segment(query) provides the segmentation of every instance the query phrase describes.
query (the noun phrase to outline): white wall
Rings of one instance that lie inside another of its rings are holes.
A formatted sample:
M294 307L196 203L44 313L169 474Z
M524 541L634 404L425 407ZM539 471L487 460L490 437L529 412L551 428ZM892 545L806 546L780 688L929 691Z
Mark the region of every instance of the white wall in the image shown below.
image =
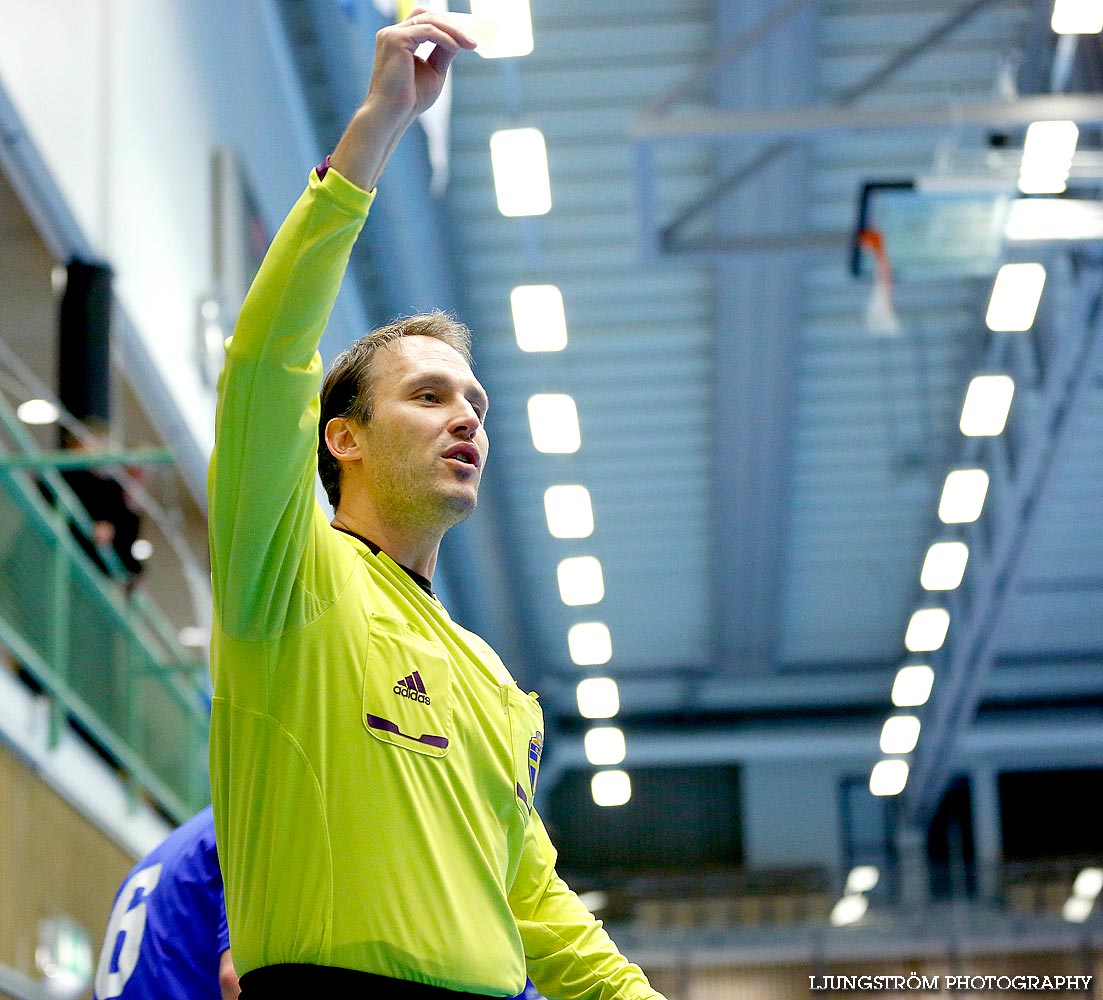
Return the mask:
M205 455L212 444L213 397L200 380L195 359L194 334L198 302L212 290L210 157L213 147L226 144L235 148L272 232L305 184L310 167L323 156L310 127L272 0L39 0L0 0L0 82L92 250L115 269L117 296L191 434ZM338 341L351 340L365 328L357 296L346 292L334 315L332 331Z

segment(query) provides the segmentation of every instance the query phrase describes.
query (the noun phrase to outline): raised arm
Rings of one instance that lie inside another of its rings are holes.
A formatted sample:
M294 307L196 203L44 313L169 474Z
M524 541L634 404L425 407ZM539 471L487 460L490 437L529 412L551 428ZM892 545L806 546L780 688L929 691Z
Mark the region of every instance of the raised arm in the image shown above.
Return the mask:
M389 156L405 129L440 93L448 66L458 52L475 44L444 15L417 11L407 20L379 31L370 90L330 159L331 171L311 174L309 186L279 230L242 307L220 380L215 447L209 475L211 560L215 606L222 631L244 641L267 638L296 623L298 614L317 614L327 581L311 580L311 600L304 599L300 571L318 521L315 500L318 401L323 368L317 348L338 293L351 250L364 223L373 188ZM436 45L428 60L417 57L414 50L425 41Z
M331 157L331 166L353 183L365 190L374 189L386 162L401 136L419 115L433 104L441 93L448 67L461 49L473 49L476 41L459 29L448 16L417 8L407 20L380 30L377 35L371 84L364 102L354 115ZM419 59L414 52L425 42L435 42L435 47L427 59Z

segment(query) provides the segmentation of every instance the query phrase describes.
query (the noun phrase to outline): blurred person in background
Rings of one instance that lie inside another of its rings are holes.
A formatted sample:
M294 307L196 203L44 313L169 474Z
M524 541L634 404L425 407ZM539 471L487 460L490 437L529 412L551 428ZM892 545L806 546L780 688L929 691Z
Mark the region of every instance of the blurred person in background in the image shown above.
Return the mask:
M139 537L141 518L131 505L127 490L117 478L102 468L90 467L62 470L61 476L84 507L93 523L93 534L90 539L75 525L72 529L73 535L87 554L105 574L112 575L101 554L103 549L113 549L125 575L119 582L130 585L142 571L143 565L133 554L134 543ZM60 431L63 450L94 454L107 448L106 436L94 431L85 441L64 428Z

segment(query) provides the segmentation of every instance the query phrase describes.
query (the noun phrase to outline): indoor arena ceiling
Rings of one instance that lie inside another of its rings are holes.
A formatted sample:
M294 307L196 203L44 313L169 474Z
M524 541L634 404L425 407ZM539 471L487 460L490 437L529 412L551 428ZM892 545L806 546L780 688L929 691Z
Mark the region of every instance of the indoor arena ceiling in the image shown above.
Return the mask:
M880 0L750 3L733 0L560 0L533 4L534 52L520 59L457 61L452 106L450 180L443 199L420 195L390 171L381 200L408 198L402 239L424 223L442 262L431 277L396 278L387 250L396 235L383 218L358 264L361 283L381 315L442 304L455 309L476 333L477 372L493 397L488 499L443 566L456 616L491 634L522 681L541 690L550 725L579 732L576 681L604 673L617 679L630 759L648 763L705 761L775 754L779 737L810 740L832 734L868 750L872 764L896 669L904 662L933 662L938 675L913 763L912 809L929 812L946 776L941 763L979 716L1018 734L1098 722L1103 648L1103 390L1092 294L1061 244L1033 251L1054 266L1034 336L1040 345L1074 340L1064 382L1021 386L1000 458L958 432L963 396L973 373L1010 365L983 319L998 262L1029 259L1008 248L897 268L898 335L872 333L865 314L873 279L851 275L851 241L863 185L927 176L992 149L1021 148L1029 94L1059 89L1049 3ZM281 7L325 146L335 138L363 81L340 79L341 53L383 23L370 4L341 4L345 23L335 26L328 0L283 0ZM553 207L546 215L511 219L497 211L487 140L494 130L538 126L547 144ZM570 341L561 352L519 351L509 306L512 287L552 283L561 289ZM530 433L526 401L537 393L570 393L577 405L582 445L572 454L538 453ZM956 465L992 466L989 505L977 526L945 526L936 515L944 478ZM960 595L926 594L918 580L929 543L966 538L974 551ZM544 512L545 489L570 483L588 487L595 529L587 538L552 538ZM939 652L908 659L903 639L913 610L934 604L952 608L951 641ZM566 606L556 580L561 559L593 555L603 567L604 597L594 605ZM572 663L567 630L586 621L608 625L613 656L605 666ZM1081 43L1080 77L1098 73L1095 38ZM1099 105L1082 124L1081 147L1098 145ZM584 766L581 750L566 752L559 764ZM1036 460L1006 454L1021 444ZM791 108L781 127L770 115Z
M532 0L534 52L511 60L461 56L454 67L449 184L443 196L430 195L423 135L412 131L389 168L353 266L371 321L436 306L452 309L475 330L477 373L491 394L491 458L478 513L446 543L440 577L454 616L494 642L521 683L540 691L550 729L581 735L575 684L594 675L617 680L630 764L701 764L845 751L874 763L896 671L904 663L930 662L937 675L905 794L914 818L931 814L958 746L1035 741L1040 762L1065 747L1099 746L1103 697L1103 377L1099 244L995 245L979 222L944 232L919 210L920 237L892 242L898 334L870 330L871 258L860 278L850 272L860 194L1020 149L1038 97L1062 90L1092 92L1079 109L1081 149L1098 150L1103 107L1099 36L1081 38L1076 56L1057 45L1047 23L1053 0L654 0ZM331 147L367 84L372 34L385 20L369 0L277 0L322 147ZM488 143L494 130L535 125L546 139L553 207L544 216L505 218L496 207ZM1000 261L1040 260L1049 273L1038 319L1031 333L989 334L984 314ZM522 352L514 336L510 289L535 283L561 289L569 339L559 352ZM1008 430L997 439L964 439L957 426L971 376L999 371L1017 377ZM581 446L571 454L537 452L529 427L530 396L569 393L577 405ZM977 524L945 526L937 514L944 479L955 467L988 469L989 495ZM592 499L594 531L585 538L553 538L545 514L545 490L554 485L585 485ZM919 577L928 545L954 539L971 546L963 585L951 594L923 591ZM580 555L600 560L605 593L597 603L570 607L561 598L556 567ZM938 652L908 656L904 636L914 610L937 606L951 610L950 637ZM574 664L567 631L581 622L607 625L613 650L606 664ZM580 739L560 739L548 768L586 767Z

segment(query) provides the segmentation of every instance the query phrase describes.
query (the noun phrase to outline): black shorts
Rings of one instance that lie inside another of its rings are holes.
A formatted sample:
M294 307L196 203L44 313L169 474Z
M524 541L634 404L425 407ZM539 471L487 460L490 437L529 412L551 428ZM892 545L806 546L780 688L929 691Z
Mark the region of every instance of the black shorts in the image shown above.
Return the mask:
M241 977L241 1000L313 1000L317 998L368 1000L474 1000L487 995L464 992L342 968L301 964L281 964L252 970Z

